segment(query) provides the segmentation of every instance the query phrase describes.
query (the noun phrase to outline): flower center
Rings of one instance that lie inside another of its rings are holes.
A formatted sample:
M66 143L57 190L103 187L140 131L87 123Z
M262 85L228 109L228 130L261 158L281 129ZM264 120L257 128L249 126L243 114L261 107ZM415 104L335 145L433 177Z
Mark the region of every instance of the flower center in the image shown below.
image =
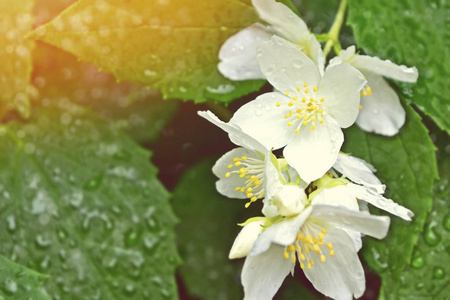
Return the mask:
M305 269L305 264L308 269L311 269L314 265L314 258L317 257L323 264L326 260L323 250L328 249L330 257L335 255L335 251L331 242L326 243L326 238L327 230L323 227L321 228L317 225L305 223L302 227L297 235L295 242L285 248L284 256L285 260L290 258L292 263L296 264L296 252L299 259L301 269ZM314 234L318 232L318 235Z
M304 83L303 88L297 87L295 91L292 92L293 96L290 96L291 92L286 90L285 95L293 99L287 104L289 108L288 107L287 113L284 117L287 121L287 127L293 127L295 133L299 133L301 127L311 126L311 130L315 130L317 122L320 124L324 124L324 108L323 103L326 99L317 97L317 87L314 87L310 90L307 83ZM280 108L281 103L277 101L276 106Z
M264 160L249 157L245 156L233 158L232 162L228 166L229 171L225 175L226 178L228 178L233 174L233 176L239 176L241 184L242 185L236 186L235 191L239 191L245 194L250 201L245 204L246 209L252 202L255 202L256 200L264 197L263 183L264 181L264 169L265 165Z
M372 94L371 88L367 83L360 92L360 96L371 96Z

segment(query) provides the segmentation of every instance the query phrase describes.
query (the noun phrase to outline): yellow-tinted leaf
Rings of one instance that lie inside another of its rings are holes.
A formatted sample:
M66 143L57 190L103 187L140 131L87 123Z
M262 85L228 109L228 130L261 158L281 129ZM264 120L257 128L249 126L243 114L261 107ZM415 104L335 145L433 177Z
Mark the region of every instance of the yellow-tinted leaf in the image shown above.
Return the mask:
M2 118L7 111L13 109L17 110L23 117L28 117L30 113L29 93L32 91L29 82L31 71L31 51L34 44L32 41L24 39L24 36L29 33L32 29L33 18L31 13L33 5L33 0L27 0L13 1L7 0L0 0L0 101L0 109L1 113L0 118Z
M82 0L73 5L59 16L49 23L36 29L32 35L34 39L39 39L75 54L79 59L96 64L104 71L114 74L118 80L140 82L160 90L166 98L179 98L201 102L210 99L226 102L260 88L264 81L234 82L226 79L217 72L218 52L223 42L230 36L258 19L255 11L248 1L231 1L225 0L205 1L201 0L189 1L179 0L165 1L147 0L143 1L103 0L96 1Z

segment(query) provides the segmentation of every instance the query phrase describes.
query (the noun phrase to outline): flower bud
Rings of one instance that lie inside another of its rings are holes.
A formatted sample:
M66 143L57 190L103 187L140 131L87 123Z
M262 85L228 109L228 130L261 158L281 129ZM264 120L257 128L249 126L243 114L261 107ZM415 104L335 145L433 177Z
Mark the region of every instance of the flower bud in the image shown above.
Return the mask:
M293 216L298 214L304 210L307 197L303 189L296 185L286 185L274 196L273 203L278 209L279 214L283 216Z
M229 255L229 259L235 259L244 257L248 255L260 233L261 233L263 228L264 220L255 221L248 224L244 226L236 238L230 251Z

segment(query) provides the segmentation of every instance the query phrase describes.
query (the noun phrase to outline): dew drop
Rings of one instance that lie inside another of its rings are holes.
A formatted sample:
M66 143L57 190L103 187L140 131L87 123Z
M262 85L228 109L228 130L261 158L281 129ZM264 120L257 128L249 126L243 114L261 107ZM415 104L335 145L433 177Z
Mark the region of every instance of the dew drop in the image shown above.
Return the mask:
M11 215L7 217L7 227L10 232L14 232L16 230L17 226L16 227L15 217L12 215Z
M135 290L135 287L133 285L129 284L126 285L124 290L125 294L130 295L134 294Z
M440 235L436 233L435 228L434 228L436 224L435 223L431 223L425 228L424 233L424 238L426 243L430 246L435 246L439 243L441 239Z
M266 68L266 75L271 75L272 74L274 70L273 66L270 66Z
M125 244L128 246L135 246L139 239L139 234L135 229L131 229L125 233Z
M91 179L87 181L84 187L87 190L94 190L96 189L100 186L102 179L101 175L96 177Z
M261 116L262 114L262 110L261 109L257 109L255 112L256 117L257 116Z
M450 215L447 215L444 219L444 227L448 230L450 231Z
M17 291L18 290L17 283L13 280L9 278L5 280L4 285L4 290L9 294L15 294Z
M412 261L412 266L415 268L422 268L424 266L425 262L424 257L420 255L421 256L416 256Z
M375 108L373 108L372 111L373 114L378 114L379 112L379 110Z
M441 267L435 267L433 273L433 277L436 279L440 279L444 278L446 274L445 273L444 269Z
M293 63L292 63L295 68L301 68L303 65L303 61L297 58L293 60Z
M46 248L50 246L52 243L53 242L49 240L45 240L42 236L43 235L37 235L36 240L35 240L37 245L42 248Z

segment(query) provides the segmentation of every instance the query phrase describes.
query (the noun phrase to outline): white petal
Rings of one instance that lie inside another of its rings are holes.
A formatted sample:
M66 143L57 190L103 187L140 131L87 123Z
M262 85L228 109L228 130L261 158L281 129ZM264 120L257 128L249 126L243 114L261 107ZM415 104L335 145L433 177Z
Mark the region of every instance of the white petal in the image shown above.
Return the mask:
M318 88L318 98L322 98L326 99L323 103L325 112L333 117L339 124L341 128L346 128L352 125L355 121L359 113L360 91L364 86L366 82L363 75L356 69L347 63L343 63L327 68L321 81Z
M267 149L278 149L286 145L287 142L291 139L294 134L294 130L289 130L284 115L288 114L289 108L287 104L292 100L281 93L272 93L274 92L261 95L254 100L244 105L237 110L230 121L230 123L238 125L245 133L261 142ZM280 103L280 108L275 104L278 102Z
M232 80L262 79L266 79L261 70L259 64L256 58L256 51L261 42L269 40L273 33L269 32L267 28L260 24L256 23L246 28L229 38L222 46L219 53L219 59L222 61L218 64L218 68L222 75Z
M297 87L303 88L304 82L312 87L316 87L320 79L320 74L317 67L310 58L291 43L277 36L273 36L269 41L262 43L257 52L257 58L260 64L262 71L268 80L276 89L282 93L288 92L292 95L297 95ZM303 97L299 94L300 99Z
M365 186L373 188L380 194L384 193L385 187L377 177L373 173L370 165L367 164L364 160L348 155L340 153L338 156L333 168L342 174L346 177L357 183L361 184Z
M279 214L276 206L272 204L267 201L264 201L264 205L262 211L263 215L270 218L278 216Z
M322 76L324 72L325 63L326 59L321 47L321 45L317 40L314 34L311 34L308 42L306 48L302 51L304 52L310 57L317 66L319 71ZM305 52L308 51L308 53Z
M331 188L326 188L319 192L313 199L311 203L313 205L325 205L340 206L352 210L358 211L359 208L356 197L352 191L352 189L350 189L345 185L336 186Z
M382 76L405 82L409 82L413 83L417 81L418 76L418 72L415 67L409 68L403 65L397 65L389 60L382 60L377 57L372 57L364 55L357 55L351 59L350 63L355 67L363 72L372 72Z
M401 104L397 94L381 76L371 73L364 73L368 81L368 85L371 87L372 95L364 96L361 97L361 102L362 108L356 121L357 125L366 131L389 136L396 135L405 122L405 112Z
M281 174L277 168L274 164L273 159L277 158L269 151L265 157L265 169L264 173L265 195L265 202L271 202L272 198L284 187L280 179Z
M353 44L352 46L350 46L346 49L341 51L339 55L331 59L328 65L328 67L339 64L343 62L347 62L351 63L351 59L355 56L356 48Z
M288 218L269 227L261 234L255 243L249 255L251 256L258 255L263 252L267 251L272 243L279 244L277 245L287 246L293 243L295 240L300 228L311 213L312 207L310 206L297 216L292 218Z
M277 245L272 245L267 251L256 256L248 256L245 261L241 276L241 279L245 295L243 300L271 300L278 290L285 278L289 273L291 271L292 265L291 261L283 258L284 249L285 248Z
M305 37L305 35L309 35L309 31L304 21L294 13L286 6L273 0L252 0L252 4L256 9L261 19L269 23L278 34L288 40L294 43L300 43Z
M372 236L376 238L381 239L385 237L389 227L390 221L389 217L368 215L364 212L352 211L344 208L326 205L315 205L310 218L314 218L338 225L340 227L358 231L364 234Z
M331 227L326 227L328 232L325 237L327 243L331 242L335 251L334 256L330 256L328 251L322 251L326 258L326 261L322 263L319 258L311 269L306 268L303 270L306 276L318 291L331 298L341 300L346 299L350 300L361 296L365 289L365 280L364 271L349 236L342 230Z
M235 166L233 160L236 157L240 158L243 156L247 156L248 158L252 158L264 161L263 155L256 151L243 148L237 148L228 152L221 157L212 168L213 173L220 179L216 182L216 186L219 193L230 198L244 199L248 197L246 197L246 192L236 191L236 188L245 186L246 178L241 178L238 173L234 173L242 167L240 166ZM232 174L228 177L226 177L227 172ZM229 169L228 167L230 164L234 166Z
M373 190L364 187L359 185L349 184L349 188L351 188L354 194L358 199L363 200L378 208L388 212L401 218L408 221L411 221L411 219L414 215L414 213L408 209L396 203L392 200L384 197Z
M235 259L244 257L248 255L259 235L262 231L263 227L262 226L266 221L263 220L259 221L255 221L248 224L243 227L236 238L233 244L229 254L229 259Z
M234 124L230 123L226 123L217 118L212 112L208 111L199 111L198 114L202 117L206 119L220 128L229 134L230 140L235 144L243 147L248 149L257 150L264 154L267 150L267 148L257 140L245 133L239 127Z
M331 188L325 188L320 192L313 198L312 205L328 205L337 206L343 207L350 210L359 211L359 204L353 191L349 189L347 185L342 185ZM360 232L349 229L343 229L351 238L357 251L362 248L362 243L361 236Z
M315 130L311 130L310 127L302 127L296 138L289 143L284 150L283 153L289 164L296 169L302 180L310 182L323 176L332 166L335 162L341 146L344 140L342 131L336 121L329 116L325 116L323 124L319 124Z

